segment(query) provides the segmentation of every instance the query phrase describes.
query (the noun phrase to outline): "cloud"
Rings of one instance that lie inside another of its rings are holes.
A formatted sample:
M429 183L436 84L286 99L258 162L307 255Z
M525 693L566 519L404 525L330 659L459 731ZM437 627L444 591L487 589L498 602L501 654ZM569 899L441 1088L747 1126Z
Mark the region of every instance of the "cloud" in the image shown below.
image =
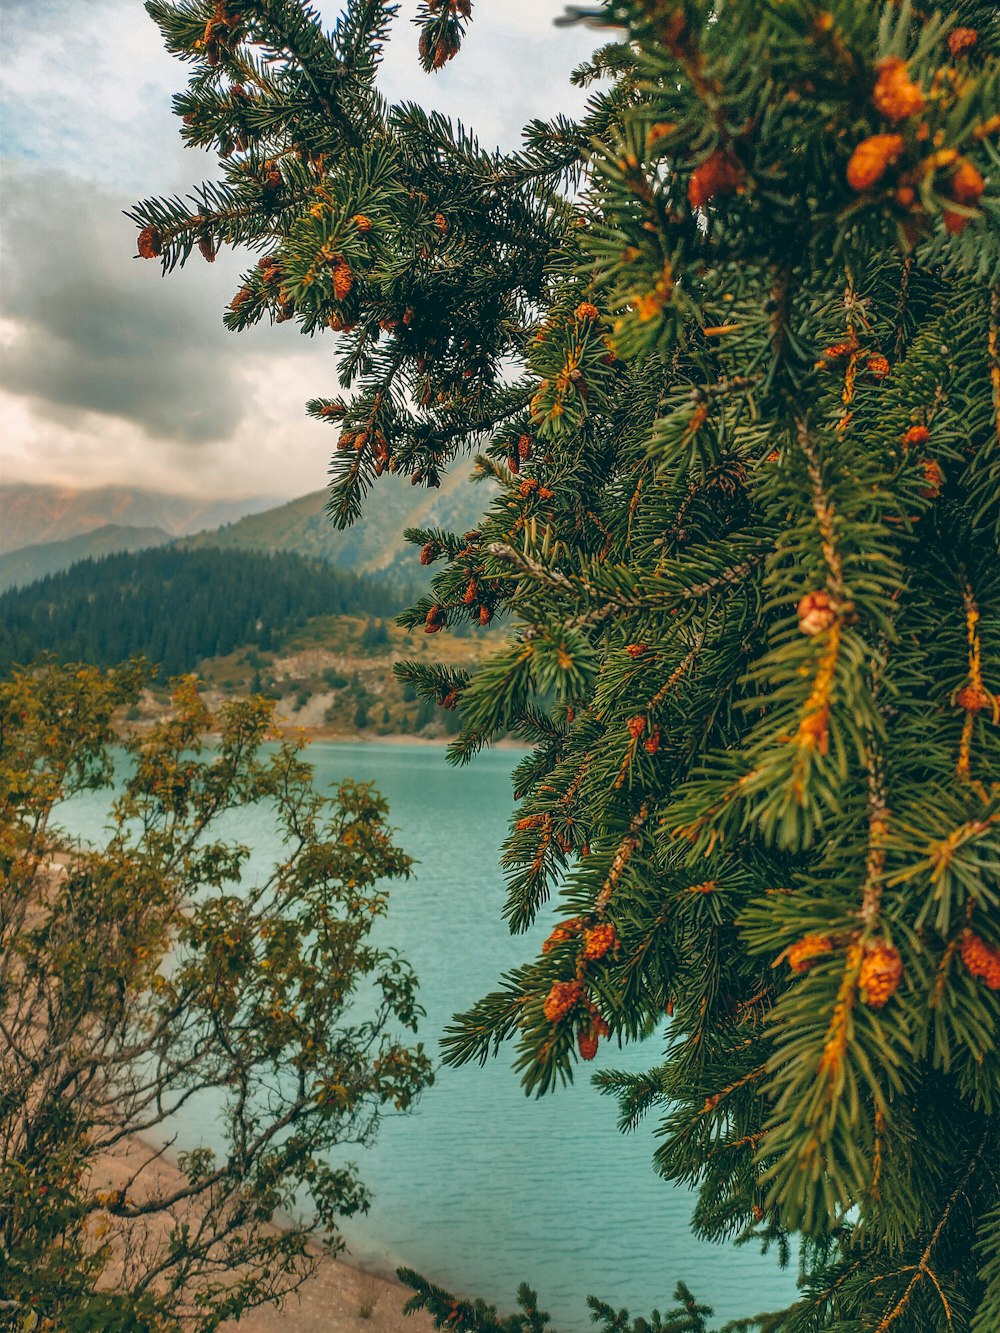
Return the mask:
M178 279L161 282L158 267L133 260L135 228L120 212L125 200L51 170L10 170L3 205L3 315L14 328L4 356L4 380L9 390L28 396L57 415L63 410L100 412L136 423L152 438L203 441L228 436L240 426L243 408L234 378L239 356L237 341L221 326L221 308L236 285L233 273L189 270Z
M248 257L224 252L213 266L194 256L189 266L164 278L157 263L135 259L135 227L120 211L131 200L51 170L13 165L7 172L2 211L2 361L5 477L70 485L124 483L222 495L257 493L288 494L322 487L330 434L304 417L304 400L335 387L331 340L298 337L294 325L260 326L238 336L223 328L222 313Z

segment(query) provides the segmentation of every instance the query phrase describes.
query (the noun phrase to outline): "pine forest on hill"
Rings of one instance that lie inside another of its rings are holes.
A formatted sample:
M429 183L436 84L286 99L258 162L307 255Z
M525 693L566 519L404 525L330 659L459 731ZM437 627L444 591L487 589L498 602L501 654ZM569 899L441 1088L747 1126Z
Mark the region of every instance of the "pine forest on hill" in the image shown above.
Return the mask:
M287 634L313 617L349 614L380 617L394 616L414 590L397 581L393 584L339 570L292 554L206 549L191 552L173 547L110 555L98 560L87 560L32 585L0 594L0 673L7 674L15 663L25 664L44 652L64 661L78 660L105 667L140 654L159 665L162 678L194 670L200 662L249 645L268 652L280 646Z

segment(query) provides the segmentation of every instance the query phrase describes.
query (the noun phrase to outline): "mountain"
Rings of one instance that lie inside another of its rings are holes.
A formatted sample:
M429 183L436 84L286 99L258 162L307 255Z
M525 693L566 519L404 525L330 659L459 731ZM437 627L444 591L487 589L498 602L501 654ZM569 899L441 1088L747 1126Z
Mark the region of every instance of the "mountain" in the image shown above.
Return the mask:
M0 554L24 547L63 541L108 526L161 529L171 537L179 536L218 526L274 506L281 497L253 497L237 500L200 498L120 486L81 489L13 482L0 488Z
M171 534L158 527L132 527L109 524L68 539L22 547L0 555L0 590L24 586L66 569L80 561L118 552L131 552L164 545L172 540Z
M292 552L355 572L406 574L416 577L420 573L415 549L401 539L405 527L438 527L462 533L477 524L490 496L483 484L473 485L462 472L446 475L439 490L415 489L407 480L390 475L382 476L368 498L363 518L345 531L338 530L326 515L327 491L317 491L283 505L247 517L220 529L200 533L182 542L189 548L219 547Z

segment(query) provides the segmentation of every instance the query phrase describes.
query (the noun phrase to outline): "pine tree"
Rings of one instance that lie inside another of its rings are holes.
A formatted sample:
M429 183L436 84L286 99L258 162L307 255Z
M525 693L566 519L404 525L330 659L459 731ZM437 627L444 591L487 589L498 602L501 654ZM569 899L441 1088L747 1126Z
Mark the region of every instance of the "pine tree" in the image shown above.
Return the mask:
M609 1037L629 1041L670 1026L664 1059L644 1076L602 1075L626 1126L659 1115L658 1170L699 1190L694 1226L705 1237L802 1244L803 1294L770 1328L994 1329L1000 1325L1000 1070L996 1047L1000 969L1000 196L1000 17L994 5L826 0L614 0L578 13L616 27L574 81L593 90L582 117L528 125L520 152L494 153L440 116L382 101L375 76L393 5L356 0L329 36L299 0L167 4L149 3L170 48L196 68L177 106L188 142L220 148L226 176L191 196L137 205L140 254L174 265L228 243L262 250L226 314L233 330L265 317L339 334L342 396L314 400L309 411L338 429L329 512L345 525L387 468L434 487L448 461L471 448L500 491L475 532L410 531L425 564L444 563L404 623L430 632L507 617L511 633L477 674L403 663L400 676L463 719L450 755L462 763L506 730L535 745L515 774L522 805L505 849L510 928L522 931L555 891L565 912L543 949L448 1031L452 1061L483 1060L513 1039L526 1090L546 1093ZM420 59L434 69L456 54L469 13L464 0L430 0L421 7ZM462 1327L493 1327L470 1308Z

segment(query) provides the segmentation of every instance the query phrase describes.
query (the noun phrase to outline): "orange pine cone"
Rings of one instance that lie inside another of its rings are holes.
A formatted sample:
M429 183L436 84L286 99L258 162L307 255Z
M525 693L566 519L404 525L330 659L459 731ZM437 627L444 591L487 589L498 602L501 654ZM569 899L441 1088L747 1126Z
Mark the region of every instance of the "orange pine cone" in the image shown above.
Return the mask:
M883 1008L896 990L903 975L903 963L898 951L892 946L880 941L867 951L862 961L859 978L859 987L862 999L870 1008Z
M343 259L339 259L334 266L333 280L334 294L336 300L341 301L347 297L353 285L353 275L349 265Z
M580 980L555 982L546 998L543 1008L546 1019L552 1024L558 1023L580 1004L584 989Z
M358 214L351 218L358 230L362 232L369 232L372 228L373 224L370 218L363 214Z
M976 713L989 709L995 712L998 706L998 701L980 684L974 684L970 683L963 687L956 696L956 703L961 707L972 713Z
M440 631L444 625L445 619L444 611L442 607L438 605L433 605L426 615L424 628L426 633L434 633Z
M603 958L609 952L617 948L619 942L614 926L609 923L600 923L592 929L585 932L584 938L583 957L588 960L595 960Z
M889 57L881 62L878 67L879 73L873 92L872 102L881 114L894 123L905 119L923 110L926 100L922 91L909 77L906 61L898 57Z
M989 989L994 990L1000 989L1000 950L972 932L968 930L963 933L959 946L959 953L966 968L972 977L983 980Z
M636 715L629 719L627 723L627 728L629 733L633 740L638 740L645 729L646 723L645 717L641 715Z
M819 957L833 951L832 941L826 936L810 934L794 944L786 951L786 959L793 973L802 974Z
M956 58L963 55L975 46L978 40L978 33L972 28L959 26L955 28L949 35L947 44L951 55Z
M598 320L600 311L593 303L585 301L579 304L574 313L576 319L580 322Z
M586 1061L593 1060L597 1052L599 1043L598 1035L591 1029L586 1030L581 1028L578 1034L578 1048L582 1059Z
M162 252L162 238L157 228L151 225L140 230L137 239L137 247L139 256L143 258L152 258L159 257Z
M656 754L660 748L661 740L661 734L659 726L654 726L653 730L644 743L644 749L651 755Z
M516 821L514 826L516 830L522 831L538 827L545 822L546 816L538 814L525 816Z
M823 353L823 360L835 360L854 354L858 349L858 341L852 337L838 342L826 348Z
M441 553L441 549L436 542L430 541L423 545L420 554L420 564L426 566L431 564Z
M634 659L639 657L647 651L647 645L638 643L627 645L626 650L627 654Z
M930 439L930 431L926 426L918 425L910 428L905 432L901 439L901 443L904 449L924 444Z
M881 179L890 165L894 164L904 152L904 141L900 134L885 134L872 136L858 144L852 154L847 167L847 179L850 186L858 192L869 189Z
M833 600L826 592L818 591L806 594L799 602L797 609L799 628L801 632L811 637L823 632L831 626L836 618L836 611Z
M939 464L934 460L922 460L921 466L927 484L921 489L920 493L925 499L936 499L940 494L944 479L944 474Z
M869 373L875 378L880 380L886 378L890 373L890 364L885 356L878 354L871 357L867 360L866 367Z
M733 153L727 150L717 149L693 171L688 184L688 199L693 208L702 207L715 196L732 194L742 189L745 177L743 165Z
M968 205L976 204L985 190L985 181L978 169L967 158L959 158L948 186L950 197L958 203Z

